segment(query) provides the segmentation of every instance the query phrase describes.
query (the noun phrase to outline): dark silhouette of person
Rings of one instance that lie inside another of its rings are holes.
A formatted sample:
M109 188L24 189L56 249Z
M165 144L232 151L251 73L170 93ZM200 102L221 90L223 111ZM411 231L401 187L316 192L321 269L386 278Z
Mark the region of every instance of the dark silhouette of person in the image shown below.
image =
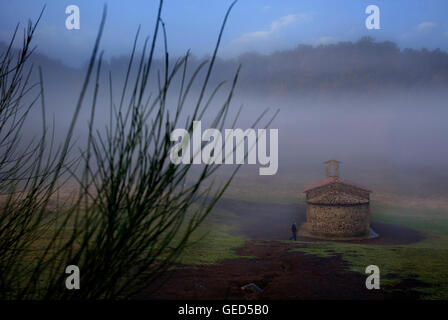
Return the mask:
M297 222L293 222L293 223L291 227L292 235L289 239L290 240L292 240L296 241L297 228L296 223Z

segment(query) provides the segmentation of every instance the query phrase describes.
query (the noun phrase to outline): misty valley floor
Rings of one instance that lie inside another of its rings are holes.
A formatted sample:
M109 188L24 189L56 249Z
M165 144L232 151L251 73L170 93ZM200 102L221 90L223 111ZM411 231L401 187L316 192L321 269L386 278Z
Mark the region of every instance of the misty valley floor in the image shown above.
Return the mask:
M289 226L292 221L303 222L305 218L305 207L303 203L269 203L223 198L219 202L207 228L210 232L208 240L187 252L188 258L173 271L167 281L156 293L143 292L136 298L141 299L395 299L435 299L446 298L448 291L448 272L446 268L448 260L446 220L439 233L427 233L427 229L434 230L433 225L424 225L412 211L405 210L406 218L400 220L402 211L392 208L393 218L389 217L389 208L374 207L372 227L380 234L380 238L355 242L332 242L298 238L298 242L286 241L289 236ZM381 290L367 290L365 286L366 275L363 270L370 264L379 265L381 272ZM248 283L254 283L264 291L256 294L240 288ZM427 215L426 222L431 221L428 217L437 213L423 212Z

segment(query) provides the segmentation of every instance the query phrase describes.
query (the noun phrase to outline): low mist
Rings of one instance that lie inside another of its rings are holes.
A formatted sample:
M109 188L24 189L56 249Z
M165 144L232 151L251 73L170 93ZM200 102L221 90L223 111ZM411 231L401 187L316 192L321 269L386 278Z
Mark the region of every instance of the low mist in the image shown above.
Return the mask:
M270 110L256 127L262 128L278 108L280 112L269 127L279 129L279 168L274 180L285 181L302 186L324 176L323 161L333 158L342 161L341 176L368 186L375 191L424 196L447 196L448 178L445 167L448 162L447 138L448 134L446 101L448 97L445 88L448 82L448 54L440 51L399 49L393 42L378 43L367 37L357 42L315 47L299 46L295 49L270 55L248 54L232 60L218 60L206 94L210 94L219 81L227 81L203 119L205 123L223 103L239 64L243 65L229 114L229 127L241 105L243 105L236 127L244 129L251 127L258 116L266 109ZM85 71L66 67L62 61L57 61L36 53L33 57L35 64L43 66L46 109L49 123L54 122L56 137L63 135L72 116ZM96 128L100 130L107 125L110 112L110 78L113 91L112 102L118 104L128 59L120 56L104 63L95 119ZM75 135L81 143L86 136L93 90L92 82L83 106ZM259 165L243 165L238 177L263 183L267 178L258 176ZM163 62L158 60L153 68L150 87L156 92L158 77L163 78ZM40 129L40 109L36 107L28 127L30 137ZM187 100L187 113L193 110L200 88L194 84ZM179 73L173 80L172 89L167 98L175 107L180 80ZM187 79L203 59L191 57ZM205 70L201 70L197 78L205 77ZM186 113L179 124L184 124ZM136 79L131 75L130 82Z

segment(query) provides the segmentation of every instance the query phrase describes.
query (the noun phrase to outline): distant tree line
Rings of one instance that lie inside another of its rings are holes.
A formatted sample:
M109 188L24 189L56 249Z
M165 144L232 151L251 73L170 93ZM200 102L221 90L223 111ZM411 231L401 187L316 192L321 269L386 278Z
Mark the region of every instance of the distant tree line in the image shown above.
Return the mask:
M232 62L242 64L240 90L257 91L282 94L306 90L320 90L345 89L373 91L377 90L400 87L407 88L415 86L440 86L448 84L448 53L438 49L431 51L424 49L419 50L411 49L401 49L392 41L376 42L372 37L364 37L355 42L341 42L336 44L322 45L315 47L308 45L299 45L294 49L276 52L269 55L263 55L256 53L246 53L234 61L220 61L217 69L223 72L229 69L228 64Z
M239 91L256 94L298 94L316 91L323 92L347 89L351 90L372 92L400 88L423 87L427 86L436 87L443 86L448 83L448 53L439 49L432 50L422 49L399 48L397 44L391 41L379 42L370 37L363 37L355 42L341 42L333 44L315 46L300 44L294 49L279 51L266 55L255 52L249 52L232 59L218 58L215 63L215 76L210 80L232 77L232 72L238 65L242 65L240 77ZM81 73L76 69L66 67L63 61L51 59L41 54L36 54L32 57L40 65L44 66L49 76L64 73L72 83ZM103 63L112 70L125 71L129 57L119 56ZM190 72L207 58L200 58L192 56ZM163 59L154 59L155 68L163 68L164 63ZM5 45L0 43L0 53Z

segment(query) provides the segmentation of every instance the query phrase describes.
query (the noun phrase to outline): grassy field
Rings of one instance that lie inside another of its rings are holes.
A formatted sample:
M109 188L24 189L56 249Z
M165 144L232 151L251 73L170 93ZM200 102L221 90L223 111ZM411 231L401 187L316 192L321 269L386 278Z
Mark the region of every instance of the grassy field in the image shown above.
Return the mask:
M375 201L371 203L372 221L409 227L418 231L424 235L424 240L408 245L369 245L334 242L303 242L292 245L292 249L310 254L321 256L341 255L344 260L348 262L350 269L365 274L365 267L373 264L379 266L381 274L381 285L388 290L407 290L398 285L403 281L412 281L412 290L418 291L423 299L448 299L448 214L447 210L419 207L393 206ZM246 239L229 234L237 226L231 225L214 224L221 216L231 216L233 212L218 210L211 214L210 218L201 229L206 236L188 249L182 262L194 264L203 264L214 263L227 258L239 258L234 252L235 248L243 245ZM302 197L293 197L285 193L271 193L268 197L262 192L253 192L246 188L235 188L226 193L226 198L241 199L257 202L261 201L279 203L298 203L304 201Z
M225 259L242 258L235 253L234 249L243 246L247 239L244 237L232 235L229 233L236 227L231 225L218 223L218 219L223 216L227 217L233 215L232 212L221 210L215 210L207 219L204 224L200 226L198 230L192 235L191 242L182 255L180 262L185 264L200 265L205 265L219 262Z
M369 245L335 242L299 242L291 245L291 249L313 255L324 256L340 255L348 263L351 270L365 274L365 267L372 264L379 266L381 273L381 286L386 289L395 290L404 290L397 284L410 279L415 280L413 290L420 292L424 299L448 299L448 212L443 209L435 209L418 207L393 206L373 200L371 205L372 221L409 227L418 231L424 235L424 240L408 245ZM238 216L229 210L215 209L200 227L193 235L192 240L181 257L180 263L199 266L218 263L224 259L245 258L254 258L251 256L241 257L235 253L235 249L243 246L248 239L242 236L234 235L238 229ZM258 192L254 192L255 188L240 187L236 186L230 188L225 197L233 199L250 201L255 203L266 202L284 204L291 204L303 203L304 199L296 190L281 189L270 193L265 190L269 186L259 186ZM35 242L35 247L40 247L50 239L44 237Z
M424 240L413 244L397 246L383 245L378 246L344 243L330 242L301 243L299 248L292 249L298 251L321 256L328 256L340 254L349 264L351 269L364 274L366 267L371 264L376 265L380 268L381 282L385 289L390 288L404 280L415 279L416 286L413 290L419 291L424 299L448 299L448 213L440 209L430 209L395 207L372 203L372 221L408 226L419 231L426 236Z
M422 248L410 246L382 246L362 245L328 242L317 242L315 243L302 243L303 247L292 249L298 251L321 256L330 256L340 254L350 265L350 269L364 274L365 268L369 265L376 265L380 268L381 280L381 285L383 289L399 291L394 286L405 280L418 280L412 290L420 291L425 299L448 299L448 273L447 269L448 259L448 248Z

